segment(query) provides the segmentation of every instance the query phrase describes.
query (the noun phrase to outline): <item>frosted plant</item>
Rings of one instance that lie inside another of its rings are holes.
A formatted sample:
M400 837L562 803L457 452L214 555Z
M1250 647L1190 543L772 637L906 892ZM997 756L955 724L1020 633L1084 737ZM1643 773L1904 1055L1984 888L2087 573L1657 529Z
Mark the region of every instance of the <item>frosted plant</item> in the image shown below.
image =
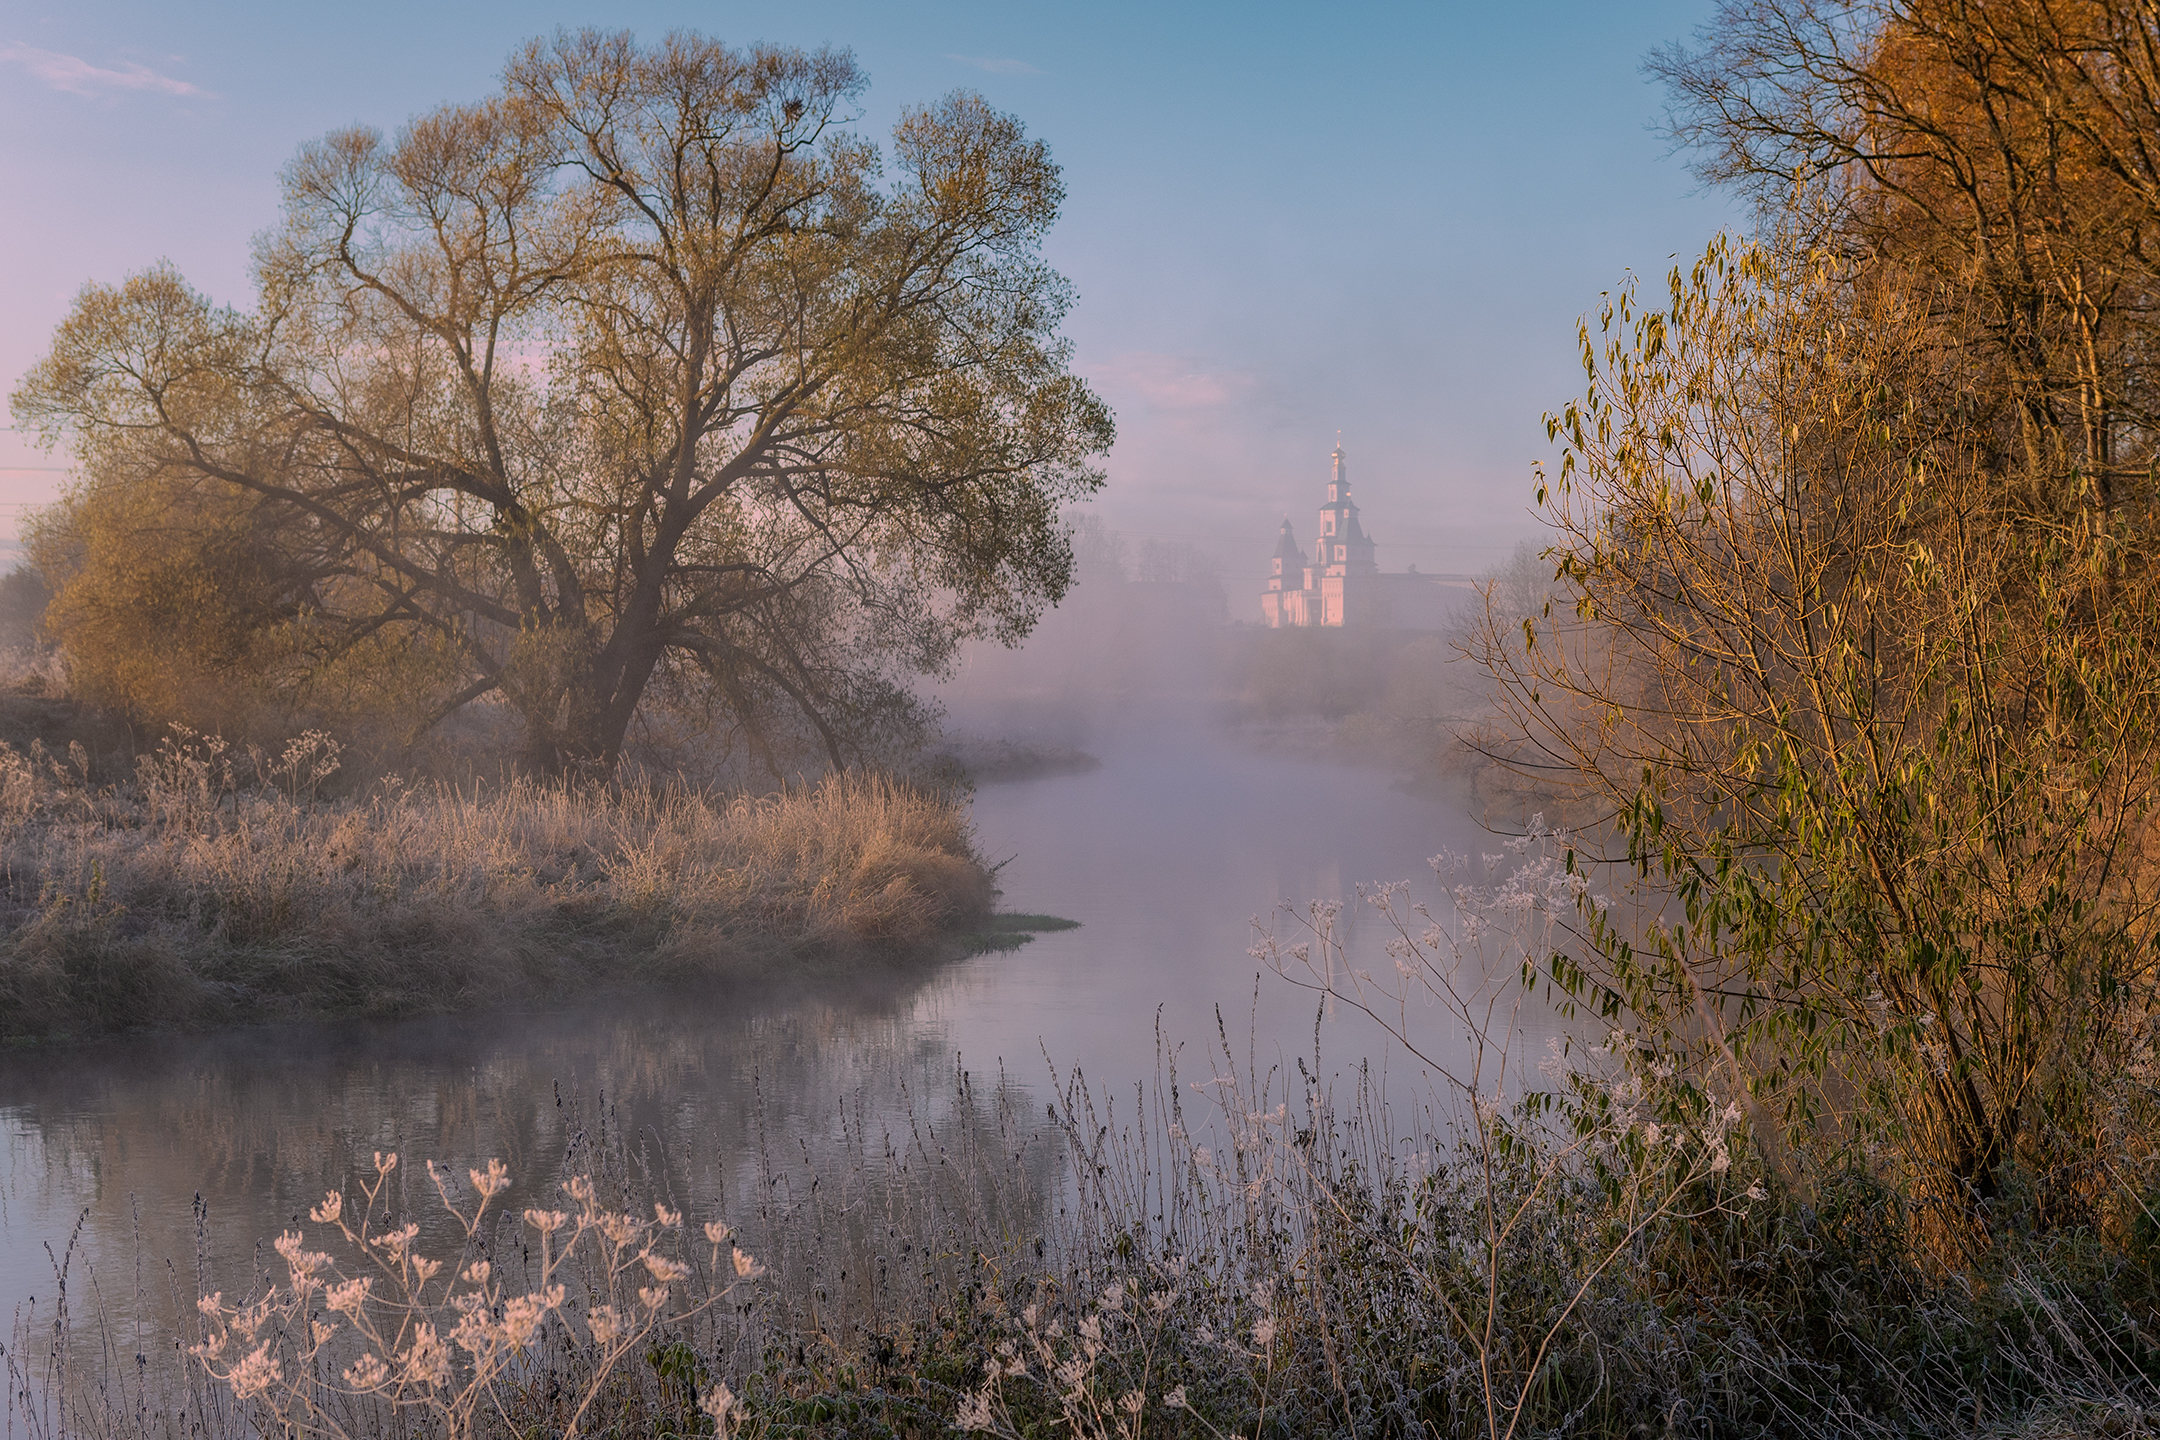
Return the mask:
M327 732L311 728L289 740L281 755L272 760L258 754L254 756L257 772L266 783L282 792L295 803L313 801L320 786L342 768L342 744Z
M961 1396L953 1421L961 1431L1017 1437L1023 1430L1012 1409L1022 1388L1029 1389L1055 1408L1061 1427L1080 1440L1136 1440L1148 1433L1150 1417L1190 1416L1219 1438L1223 1433L1189 1404L1184 1383L1157 1393L1163 1368L1186 1320L1179 1313L1187 1271L1181 1259L1151 1266L1152 1283L1132 1279L1102 1287L1069 1330L1055 1317L1045 1323L1042 1302L1031 1303L1019 1312L1017 1333L994 1344L984 1359L982 1383ZM1229 1356L1262 1361L1256 1384L1260 1419L1266 1417L1274 1364L1264 1341L1256 1352L1229 1349ZM1272 1335L1272 1321L1264 1310L1257 1327Z
M294 1230L274 1242L287 1276L247 1303L227 1303L221 1292L202 1297L204 1339L189 1353L238 1400L257 1406L262 1429L290 1435L346 1437L354 1433L355 1402L373 1401L457 1440L507 1420L507 1402L546 1326L577 1332L566 1301L573 1280L591 1298L584 1308L585 1380L562 1434L573 1438L610 1377L627 1357L643 1353L658 1330L728 1299L763 1273L763 1266L733 1246L725 1224L706 1224L709 1269L719 1274L724 1247L738 1279L700 1304L678 1304L675 1289L693 1273L678 1253L682 1215L658 1204L651 1219L602 1205L590 1176L574 1176L561 1186L573 1209L527 1208L522 1217L537 1256L528 1289L513 1291L484 1257L457 1266L420 1252L418 1224L387 1228L383 1220L399 1155L379 1152L354 1198L331 1190L308 1218L341 1241L356 1274ZM427 1173L442 1207L472 1249L511 1178L499 1159L466 1172L472 1200L460 1200L452 1173L429 1162ZM734 1397L721 1385L699 1402L724 1436Z
M1283 1189L1279 1209L1315 1224L1314 1210L1392 1256L1426 1291L1468 1359L1489 1440L1514 1440L1548 1355L1589 1293L1656 1226L1741 1209L1767 1192L1733 1180L1733 1133L1744 1112L1736 1097L1720 1106L1677 1061L1622 1029L1574 1057L1569 1043L1555 1042L1535 1064L1522 1050L1522 1013L1540 965L1565 946L1569 919L1605 910L1576 869L1568 840L1539 817L1501 853L1480 856L1481 875L1461 856L1434 856L1446 909L1437 916L1398 882L1359 888L1359 896L1386 923L1392 975L1379 978L1350 964L1337 906L1315 903L1296 915L1290 935L1268 933L1252 952L1287 980L1366 1017L1434 1077L1459 1150L1454 1164L1395 1181L1413 1223L1392 1228L1371 1223L1363 1196L1318 1167L1313 1148L1277 1140L1255 1172ZM1560 1282L1545 1308L1525 1316L1511 1310L1509 1269L1526 1255L1542 1256ZM1598 1228L1586 1236L1562 1219L1561 1195L1593 1196ZM1281 1320L1265 1303L1249 1334L1260 1352L1275 1342ZM1460 1056L1443 1053L1423 1017L1432 1012L1465 1044Z

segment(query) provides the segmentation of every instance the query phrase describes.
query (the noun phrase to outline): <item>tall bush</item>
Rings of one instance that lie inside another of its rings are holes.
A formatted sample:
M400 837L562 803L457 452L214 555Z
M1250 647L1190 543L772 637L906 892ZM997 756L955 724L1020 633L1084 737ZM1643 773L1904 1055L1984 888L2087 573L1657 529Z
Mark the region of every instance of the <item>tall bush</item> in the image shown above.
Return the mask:
M1525 618L1490 608L1474 648L1497 684L1509 756L1563 782L1606 826L1578 860L1633 879L1635 909L1585 914L1579 944L1549 968L1571 995L1655 1029L1743 1084L1799 1151L1869 1154L1955 1252L1970 1244L2018 1175L2054 1220L2091 1219L2110 1181L2102 1102L2118 1096L2150 1023L2156 874L2147 853L2155 776L2155 622L2146 583L2087 533L2022 509L1972 420L1970 354L1938 322L1939 304L1796 242L1718 241L1651 306L1631 283L1581 333L1587 392L1547 422L1563 449L1557 475L1538 479L1561 601Z

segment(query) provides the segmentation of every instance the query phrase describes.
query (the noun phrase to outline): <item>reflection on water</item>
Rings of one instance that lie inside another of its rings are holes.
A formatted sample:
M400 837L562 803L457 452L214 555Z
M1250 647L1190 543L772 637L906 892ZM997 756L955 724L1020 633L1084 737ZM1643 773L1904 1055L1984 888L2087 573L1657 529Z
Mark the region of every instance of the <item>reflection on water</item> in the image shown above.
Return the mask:
M1392 791L1383 775L1214 748L1112 751L1099 772L985 789L975 801L979 841L1000 870L1006 908L1073 917L1083 928L1045 935L1020 950L905 974L810 973L700 997L618 998L558 1011L138 1039L0 1057L0 1320L35 1298L46 1313L54 1285L45 1247L62 1253L77 1217L87 1211L69 1294L79 1316L89 1303L84 1265L109 1316L141 1323L141 1344L170 1324L176 1294L190 1297L199 1257L221 1287L240 1290L261 1246L381 1149L465 1163L498 1155L528 1184L505 1198L520 1204L554 1174L567 1145L606 1129L621 1137L696 1216L725 1213L733 1220L804 1194L836 1153L876 1154L886 1138L984 1129L998 1103L1028 1122L1052 1094L1051 1067L1082 1066L1100 1092L1154 1076L1157 1032L1201 1046L1214 1034L1219 1003L1240 1045L1255 1036L1262 1062L1313 1047L1313 1004L1249 959L1253 922L1282 902L1346 898L1359 881L1423 877L1436 850L1476 847L1477 829L1447 807ZM1054 1148L1041 1136L1015 1152L1040 1207L1058 1184ZM1371 1033L1331 1020L1322 1039L1332 1069L1371 1049ZM407 1170L417 1219L424 1180Z

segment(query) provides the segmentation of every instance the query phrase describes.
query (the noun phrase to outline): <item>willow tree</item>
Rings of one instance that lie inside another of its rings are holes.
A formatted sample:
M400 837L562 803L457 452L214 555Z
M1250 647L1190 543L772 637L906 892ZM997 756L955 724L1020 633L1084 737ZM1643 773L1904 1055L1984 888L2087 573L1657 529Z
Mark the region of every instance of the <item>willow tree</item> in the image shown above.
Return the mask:
M1019 638L1068 585L1072 560L1058 507L1092 492L1113 427L1057 334L1071 291L1040 255L1063 195L1056 165L1016 122L964 92L902 116L888 158L848 124L865 79L845 52L730 47L685 33L646 49L626 35L589 32L530 43L510 61L499 94L417 118L393 138L356 128L307 144L285 170L283 223L257 247L258 302L249 312L215 308L167 267L85 293L13 400L17 417L77 447L84 487L186 483L261 497L282 517L272 531L313 584L298 612L324 664L395 632L429 657L422 727L488 696L513 706L543 764L612 766L642 711L663 695L720 713L759 746L793 721L841 765L905 702L908 674L937 670L967 637Z

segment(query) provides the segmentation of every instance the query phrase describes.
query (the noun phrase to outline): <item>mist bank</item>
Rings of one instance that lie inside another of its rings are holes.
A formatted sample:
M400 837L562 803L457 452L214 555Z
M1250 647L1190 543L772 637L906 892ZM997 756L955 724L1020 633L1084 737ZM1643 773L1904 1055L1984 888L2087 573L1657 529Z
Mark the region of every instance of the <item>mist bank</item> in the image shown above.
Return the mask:
M336 741L312 731L277 752L236 751L222 739L181 731L138 759L132 778L98 785L87 750L0 745L0 1037L11 1041L322 1016L386 1017L562 998L592 989L701 984L869 957L915 963L1014 938L1020 918L992 916L993 878L976 851L963 804L950 795L872 776L833 776L761 797L722 795L681 783L585 783L514 776L495 783L409 785L390 775L333 800L323 794L339 768Z
M1175 741L1227 743L1286 759L1334 762L1385 771L1403 785L1468 805L1483 818L1519 831L1514 812L1539 803L1466 742L1493 718L1487 677L1471 657L1490 605L1504 631L1543 606L1552 571L1524 544L1509 563L1459 595L1456 613L1435 628L1269 628L1259 622L1258 587L1229 582L1197 548L1156 542L1130 547L1087 517L1077 527L1078 572L1073 590L1017 648L974 645L934 696L947 732L942 753L993 762L961 766L978 783L995 783L1021 767L997 763L1018 749L1038 760L1031 773L1054 773L1059 761Z

